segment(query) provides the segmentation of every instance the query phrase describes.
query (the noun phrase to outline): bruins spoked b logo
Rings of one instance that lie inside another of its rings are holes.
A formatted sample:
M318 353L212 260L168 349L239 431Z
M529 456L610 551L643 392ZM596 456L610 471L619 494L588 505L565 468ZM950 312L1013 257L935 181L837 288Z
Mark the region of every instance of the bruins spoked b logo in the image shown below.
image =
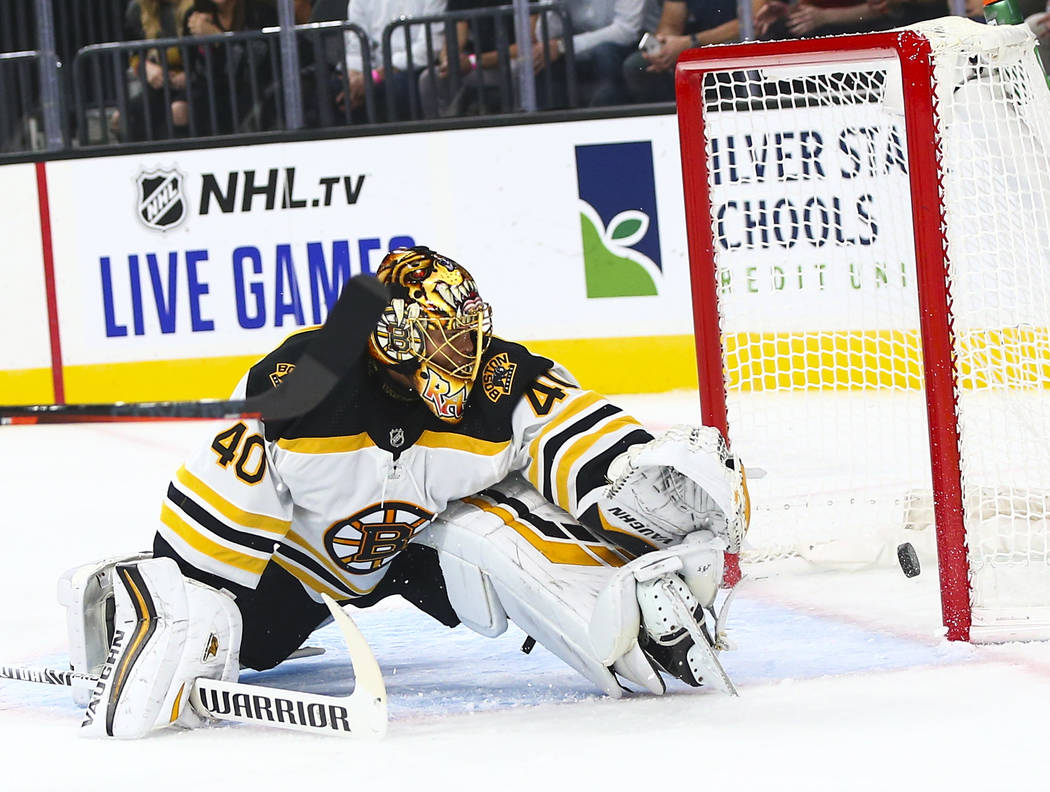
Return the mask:
M343 569L354 574L368 574L383 566L395 555L405 549L412 537L426 526L433 517L432 513L414 504L397 501L388 501L382 504L375 504L331 525L324 535L325 546L331 558Z

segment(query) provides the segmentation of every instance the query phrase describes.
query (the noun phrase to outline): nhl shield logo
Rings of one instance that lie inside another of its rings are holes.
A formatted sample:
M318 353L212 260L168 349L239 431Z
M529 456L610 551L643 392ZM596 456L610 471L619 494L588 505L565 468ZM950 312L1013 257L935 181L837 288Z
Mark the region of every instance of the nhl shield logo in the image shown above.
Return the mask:
M183 189L183 175L176 170L158 169L140 172L137 178L137 209L139 218L147 227L162 231L175 227L186 218L188 204Z

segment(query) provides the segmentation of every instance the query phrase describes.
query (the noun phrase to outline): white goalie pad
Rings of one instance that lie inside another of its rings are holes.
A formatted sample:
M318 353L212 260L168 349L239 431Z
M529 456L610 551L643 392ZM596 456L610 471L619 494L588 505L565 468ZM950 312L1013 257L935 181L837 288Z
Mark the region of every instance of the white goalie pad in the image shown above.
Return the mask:
M71 568L62 574L57 585L57 600L66 610L67 634L71 669L79 674L97 676L105 661L112 633L113 611L113 589L112 572L117 563L128 563L150 558L153 554L145 552L113 557ZM77 705L86 706L91 696L92 684L76 678L71 687L72 696Z
M708 532L697 532L689 541L671 550L651 553L628 563L611 547L595 539L592 544L573 536L585 533L570 515L547 501L526 482L513 476L481 497L451 505L416 541L437 549L449 599L463 623L490 638L505 632L509 620L613 698L623 694L616 675L655 694L664 692L664 684L652 660L638 644L644 622L637 591L638 582L669 574L694 593L694 601L712 605L721 578L724 543Z
M599 662L590 640L590 623L599 594L618 567L600 559L603 555L617 565L623 563L608 546L596 539L591 544L572 537L567 530L562 537L554 537L556 526L578 525L570 515L545 500L524 480L513 476L492 490L516 506L481 498L451 504L416 541L437 549L449 600L463 623L489 638L503 633L510 621L613 698L624 692L612 671L654 693L664 692L661 678L637 646L638 623L619 625L629 636L620 642L624 648L618 657Z
M707 530L724 539L729 552L738 552L748 524L750 508L743 465L730 454L721 433L712 427L674 426L647 444L635 445L612 461L607 474L610 484L601 495L598 504L606 520L616 529L662 546L675 544L694 531Z
M112 588L115 605L113 637L87 706L80 734L135 739L158 727L174 724L186 727L201 725L203 718L194 711L189 701L193 681L198 678L233 680L237 679L241 621L238 609L230 596L204 585L184 579L176 563L165 557L115 565L112 570Z

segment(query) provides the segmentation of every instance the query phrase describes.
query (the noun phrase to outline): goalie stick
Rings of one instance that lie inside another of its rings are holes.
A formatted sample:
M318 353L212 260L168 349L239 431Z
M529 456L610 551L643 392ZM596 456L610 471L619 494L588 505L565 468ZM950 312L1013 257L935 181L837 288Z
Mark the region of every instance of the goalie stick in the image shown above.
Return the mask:
M352 694L344 697L315 694L243 683L200 678L194 681L189 700L197 710L217 719L330 735L382 737L388 728L387 695L381 671L369 646L350 616L329 596L322 593L323 598L341 632L349 652L355 683ZM0 678L56 685L71 685L75 679L99 683L99 678L86 674L58 669L6 666L0 666Z
M305 414L318 405L363 354L367 339L389 301L388 289L373 277L359 274L347 281L322 327L311 340L295 367L276 389L242 400L217 400L92 404L64 404L0 406L0 425L41 424L179 419L260 417L264 420L285 420Z

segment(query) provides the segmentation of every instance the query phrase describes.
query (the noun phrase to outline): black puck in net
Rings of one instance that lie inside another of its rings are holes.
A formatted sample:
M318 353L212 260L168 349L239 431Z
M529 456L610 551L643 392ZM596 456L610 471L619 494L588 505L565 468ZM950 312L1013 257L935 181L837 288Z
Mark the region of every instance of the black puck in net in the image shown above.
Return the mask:
M899 545L897 549L898 560L901 568L905 576L910 578L918 576L921 570L917 553L911 543L906 542Z

